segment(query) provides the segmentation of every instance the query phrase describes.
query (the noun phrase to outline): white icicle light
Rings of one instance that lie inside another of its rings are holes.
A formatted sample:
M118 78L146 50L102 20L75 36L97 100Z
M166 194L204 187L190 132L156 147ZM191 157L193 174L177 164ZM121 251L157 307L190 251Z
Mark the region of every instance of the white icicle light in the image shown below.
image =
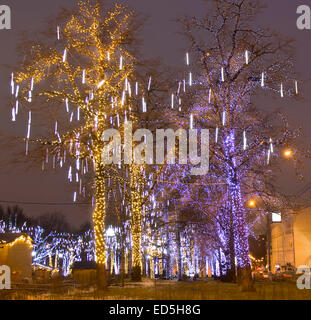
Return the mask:
M15 89L14 80L14 73L12 73L11 76L11 92L13 96L14 94L15 90L14 87Z
M245 61L248 66L249 63L249 52L247 49L245 52Z
M270 161L270 153L271 153L269 148L267 155L267 165L269 165Z
M264 87L265 85L265 77L264 72L262 72L261 79L261 87Z
M144 97L142 97L142 107L144 114L147 110L147 108L146 103Z
M209 92L208 102L211 103L211 99L212 91L210 87Z
M270 141L270 150L272 154L274 151L272 139L271 137L269 143Z
M28 96L28 102L31 103L32 101L32 91L29 91Z
M68 173L68 178L71 182L72 180L72 168L70 165Z
M243 131L243 150L246 150L247 146L247 142L246 133L247 132Z
M189 58L189 53L186 53L186 65L189 66L190 65Z
M193 127L193 114L190 114L190 128L192 131Z
M26 143L26 155L28 155L29 141L27 138Z
M19 85L16 86L15 96L17 99L19 92Z
M30 89L32 92L34 88L34 79L32 76L31 80L31 84Z
M103 80L99 82L97 86L98 89L103 86L103 85L105 81L106 80Z
M122 94L121 102L121 106L123 106L125 102L125 91L123 91Z
M69 107L68 102L68 98L65 99L66 108L66 112L69 113Z
M280 93L282 98L284 97L283 84L281 83Z
M122 70L123 66L123 58L124 57L120 56L120 62L119 69Z
M215 132L215 143L219 142L218 141L218 139L219 129L217 125Z
M135 94L137 97L138 93L138 82L136 82L135 85Z
M28 127L27 132L27 139L31 138L30 137L31 122L31 111L29 111Z
M67 56L67 49L64 49L63 58L63 63L66 62Z
M57 26L57 40L60 40L60 28L61 27Z
M189 86L192 86L192 74L190 71L189 76Z
M85 84L86 80L86 72L87 71L83 70L82 75L82 84Z
M173 110L174 106L174 94L172 94L171 97L171 107Z
M14 123L16 119L15 116L15 109L13 106L12 111L12 120Z
M150 75L148 85L148 91L150 91L151 85L151 81L152 79Z
M298 87L298 81L295 81L295 92L297 96L299 94Z
M125 89L123 90L128 91L128 79L126 76L125 81Z
M133 96L132 95L131 85L129 81L128 85L128 89L129 97Z
M226 113L224 110L222 117L222 122L223 126L225 126L226 118Z
M221 81L224 82L225 80L224 72L224 68L222 66L221 71Z

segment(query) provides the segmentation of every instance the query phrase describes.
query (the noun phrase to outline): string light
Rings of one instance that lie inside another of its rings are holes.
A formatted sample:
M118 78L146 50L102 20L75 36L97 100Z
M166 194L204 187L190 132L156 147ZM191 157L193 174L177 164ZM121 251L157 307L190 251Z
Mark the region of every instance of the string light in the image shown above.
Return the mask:
M148 91L150 91L151 86L151 82L152 78L150 76L149 78L148 87Z
M248 66L249 62L249 53L247 49L245 52L245 62Z
M262 72L261 79L261 87L264 87L265 85L265 77L264 72Z
M106 127L110 112L117 121L117 125L120 126L119 114L124 113L129 107L125 92L131 97L130 78L133 78L133 68L135 61L133 57L120 42L127 32L132 14L124 7L116 4L113 11L104 16L98 4L92 5L87 2L79 1L78 5L79 11L74 15L75 19L66 21L62 31L62 37L67 46L60 57L58 52L52 47L47 54L45 50L36 52L36 63L32 63L23 71L11 75L11 86L13 94L28 95L27 100L32 103L32 92L34 88L34 82L38 83L49 78L51 68L55 67L55 75L54 90L46 91L38 89L38 95L50 102L60 99L65 102L65 112L70 113L69 122L76 127L62 134L57 120L54 127L55 139L35 139L31 141L43 145L46 161L50 152L54 169L57 161L62 168L65 160L59 155L66 151L76 160L76 168L78 172L74 173L70 165L68 172L68 178L71 182L74 174L79 189L73 193L73 201L76 202L83 190L81 174L85 171L85 167L81 164L81 159L88 158L94 164L95 180L94 178L95 195L92 200L95 207L93 215L96 253L96 260L99 266L104 267L106 262L105 241L106 191L105 183L106 179L105 169L101 159L103 148L101 141L101 136ZM73 57L82 53L87 46L91 46L94 55L87 55L88 62L79 66L68 60L69 47ZM26 154L28 154L28 148L31 126L31 111L29 111L28 125L26 139ZM15 79L17 85L25 87L24 83L30 81L30 89L27 93L25 90L15 89ZM103 41L102 36L102 26L107 26L110 35ZM73 91L71 86L78 72L81 76L80 84L75 83ZM73 123L74 112L70 112L69 103L76 109L77 123ZM126 90L119 89L126 78ZM60 29L57 25L57 39L60 40ZM12 119L15 120L16 110L12 110ZM112 18L115 23L112 27L109 22ZM136 81L135 89L138 96L138 85ZM151 76L147 87L151 88ZM144 112L146 112L146 103L143 104ZM82 42L80 36L83 32L84 37ZM90 24L84 24L87 18ZM47 144L52 146L48 151ZM122 52L121 56L115 52ZM80 15L84 19L78 19ZM103 62L107 60L111 63Z
M63 57L62 61L64 62L62 63L65 63L67 58L67 49L64 49Z
M189 86L192 86L192 74L190 71L189 76Z
M190 117L190 128L192 131L193 127L193 114L191 114Z
M189 66L190 65L189 60L189 53L186 53L186 65Z
M243 131L243 149L246 150L247 146L247 142L246 133L247 132Z
M224 69L222 66L221 71L221 81L224 82L225 80Z

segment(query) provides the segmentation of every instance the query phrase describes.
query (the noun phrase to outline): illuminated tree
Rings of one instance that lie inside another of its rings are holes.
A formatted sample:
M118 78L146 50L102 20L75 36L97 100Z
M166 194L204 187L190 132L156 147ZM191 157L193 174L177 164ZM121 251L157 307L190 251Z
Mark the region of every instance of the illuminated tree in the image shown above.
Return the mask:
M284 148L291 147L296 158L295 142L300 134L299 130L291 130L285 117L279 112L265 114L254 108L252 98L262 90L278 94L281 99L298 95L298 82L295 78L292 66L292 41L283 38L264 28L255 27L252 23L260 8L259 1L235 0L217 0L208 2L208 14L202 18L187 18L179 20L183 27L185 36L189 41L190 49L186 56L186 62L188 69L184 82L187 83L188 99L184 89L177 91L176 98L187 102L191 101L191 106L183 109L178 119L182 124L187 120L197 129L210 128L210 172L201 178L202 190L198 193L199 187L192 188L192 198L196 201L204 201L206 206L214 204L213 199L217 201L216 210L210 210L206 212L214 214L214 229L224 250L220 253L227 264L227 272L235 273L235 265L237 265L239 280L245 289L251 289L248 237L251 231L249 221L250 209L247 205L251 196L263 198L270 201L275 201L273 186L274 170L279 168ZM210 187L212 183L220 187ZM196 194L200 195L201 199L197 199Z
M74 193L74 202L78 196L86 193L83 185L83 176L90 176L93 169L94 182L95 206L93 218L95 232L96 252L100 288L105 287L105 226L106 204L106 179L109 169L101 160L104 144L102 136L105 129L119 126L120 117L130 113L131 92L129 88L130 84L133 79L133 70L135 59L128 49L132 41L132 18L133 14L124 7L117 5L110 11L104 11L99 2L93 5L86 1L79 1L77 12L71 15L64 25L55 26L55 36L33 43L18 72L12 75L11 83L13 96L15 101L12 111L12 120L15 121L20 109L28 111L28 126L26 138L26 154L36 159L40 154L43 161L43 167L52 157L53 167L58 163L61 168L69 161L68 177L70 181L75 180L78 186L78 191ZM31 125L37 118L39 114L43 120L47 119L53 121L41 129L39 138L32 138ZM75 160L74 166L68 158Z

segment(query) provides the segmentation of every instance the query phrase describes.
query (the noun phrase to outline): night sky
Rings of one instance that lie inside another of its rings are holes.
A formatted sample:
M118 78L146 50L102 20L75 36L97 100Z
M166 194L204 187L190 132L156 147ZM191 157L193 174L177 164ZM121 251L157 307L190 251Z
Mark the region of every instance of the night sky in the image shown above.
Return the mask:
M1 44L0 57L0 124L1 150L0 154L0 204L8 206L1 201L7 200L32 202L67 203L72 202L72 190L66 181L67 171L48 172L42 173L40 169L40 163L34 168L21 164L12 164L14 159L9 151L11 146L3 146L6 137L26 133L26 122L12 123L9 105L10 75L11 70L6 65L16 66L17 60L16 47L20 41L21 33L25 31L34 33L38 30L43 30L47 19L58 12L61 7L73 7L77 1L71 0L55 0L51 1L41 0L4 0L0 3L8 5L12 8L12 30L0 30L0 40ZM206 12L204 2L200 0L129 0L119 2L149 16L143 29L143 40L142 55L150 58L161 57L166 64L178 67L183 66L185 49L187 45L181 35L177 34L180 29L173 19L184 15L199 16ZM258 19L260 23L296 40L296 52L297 56L296 67L300 79L311 79L311 31L301 31L296 28L297 13L297 5L308 4L309 1L287 0L270 0L268 7ZM281 106L281 110L287 113L294 126L303 126L306 134L306 142L311 141L311 107L310 103L311 93L311 85L306 80L300 89L303 101L295 101L289 98L273 100L265 103L266 107L272 109ZM61 211L67 216L70 223L76 228L91 217L91 206L63 205L21 205L27 215L35 217L48 211ZM280 179L280 183L293 193L311 181L311 175L302 183L296 184L288 171ZM113 1L106 1L106 3L113 3Z

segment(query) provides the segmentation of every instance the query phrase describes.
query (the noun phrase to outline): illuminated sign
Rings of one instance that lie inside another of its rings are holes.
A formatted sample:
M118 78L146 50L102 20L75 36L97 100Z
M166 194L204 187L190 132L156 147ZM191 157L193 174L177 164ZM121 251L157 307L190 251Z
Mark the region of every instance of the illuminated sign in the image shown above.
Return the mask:
M281 217L281 213L272 213L272 222L281 222L282 221Z

